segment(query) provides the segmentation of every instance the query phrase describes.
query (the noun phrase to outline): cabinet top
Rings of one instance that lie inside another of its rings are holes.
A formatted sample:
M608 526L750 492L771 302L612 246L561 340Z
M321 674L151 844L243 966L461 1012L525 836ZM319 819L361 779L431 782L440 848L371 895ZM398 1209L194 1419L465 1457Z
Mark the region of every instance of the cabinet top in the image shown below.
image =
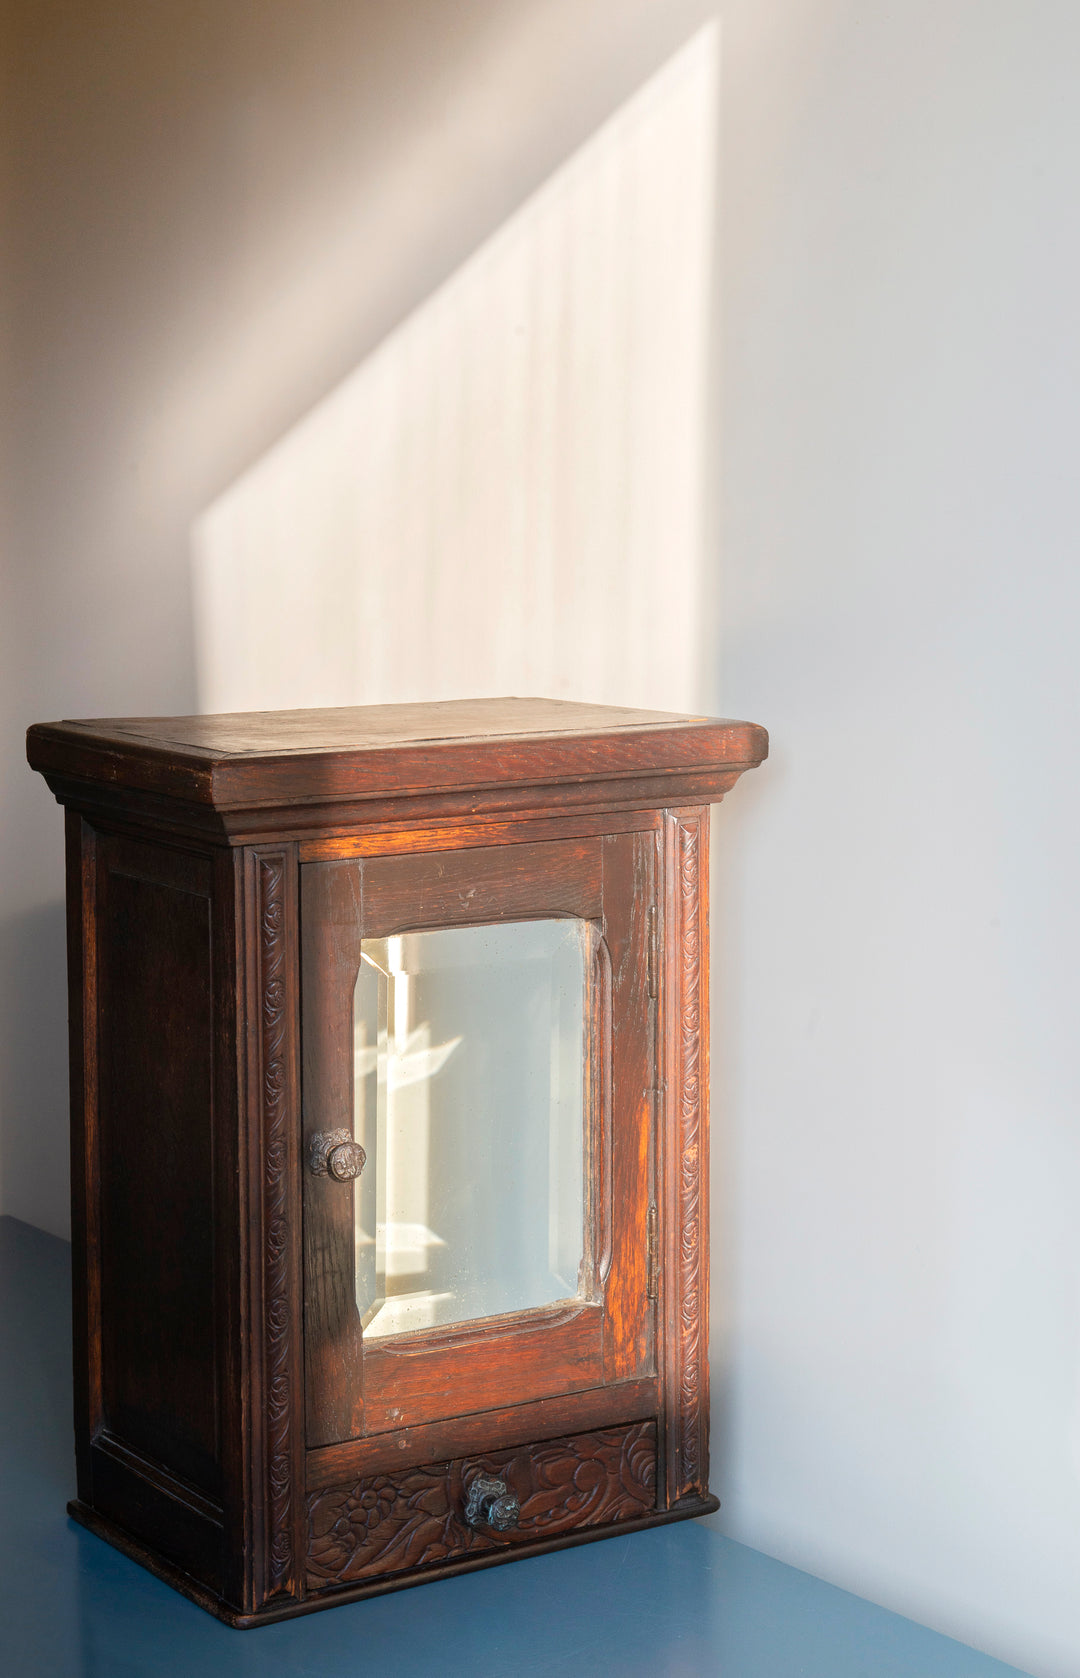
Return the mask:
M536 698L501 698L439 702L176 717L100 719L39 724L27 731L28 762L48 777L166 795L221 810L356 799L411 797L423 792L489 788L506 784L535 785L743 770L759 763L769 750L766 730L747 722Z

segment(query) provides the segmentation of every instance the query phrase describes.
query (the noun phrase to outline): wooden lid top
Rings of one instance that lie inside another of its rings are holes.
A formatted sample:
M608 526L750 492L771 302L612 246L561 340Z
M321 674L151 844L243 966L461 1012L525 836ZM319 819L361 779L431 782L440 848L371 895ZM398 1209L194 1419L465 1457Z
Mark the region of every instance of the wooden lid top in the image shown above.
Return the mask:
M161 793L219 809L414 794L422 791L573 782L720 768L743 769L757 765L768 753L768 734L757 725L720 719L535 698L500 698L426 703L177 717L99 719L34 725L27 733L27 756L34 769L69 779Z

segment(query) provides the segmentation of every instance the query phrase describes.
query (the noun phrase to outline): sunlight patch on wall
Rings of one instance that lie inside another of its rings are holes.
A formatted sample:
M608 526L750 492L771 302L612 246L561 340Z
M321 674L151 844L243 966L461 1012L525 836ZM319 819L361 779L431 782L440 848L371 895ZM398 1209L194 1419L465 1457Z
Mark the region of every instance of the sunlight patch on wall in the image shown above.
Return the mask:
M194 581L201 709L213 711L525 693L679 709L699 704L708 378L717 145L718 35L709 25L669 62L414 314L202 516L194 531Z

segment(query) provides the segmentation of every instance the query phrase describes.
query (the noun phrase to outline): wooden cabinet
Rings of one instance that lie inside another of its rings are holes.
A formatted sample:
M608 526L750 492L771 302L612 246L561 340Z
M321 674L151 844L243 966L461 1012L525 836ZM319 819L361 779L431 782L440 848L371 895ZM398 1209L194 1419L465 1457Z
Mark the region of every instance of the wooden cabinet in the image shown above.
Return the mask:
M751 724L536 700L507 700L248 715L58 723L30 729L27 754L67 810L78 1495L71 1514L224 1619L244 1627L439 1575L709 1511L707 1323L707 811L768 749L764 731Z

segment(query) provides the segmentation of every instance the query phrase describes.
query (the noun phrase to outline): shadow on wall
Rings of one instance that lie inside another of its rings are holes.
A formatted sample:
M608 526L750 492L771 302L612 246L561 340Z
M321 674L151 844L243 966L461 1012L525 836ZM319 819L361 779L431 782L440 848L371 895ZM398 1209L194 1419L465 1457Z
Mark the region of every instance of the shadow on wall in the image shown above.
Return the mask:
M710 24L669 60L529 201L330 395L206 511L192 534L200 708L211 711L530 693L677 709L700 705L712 281L718 117L718 27Z
M734 1483L740 1441L732 1374L737 1338L745 1326L734 1319L740 1288L739 1178L744 1167L741 1153L745 1143L736 1116L746 1111L746 1067L743 1060L746 1031L743 973L754 932L747 919L744 885L749 855L760 826L763 807L773 802L787 776L786 745L770 743L770 756L761 773L743 776L734 792L712 816L710 835L710 992L711 1220L710 1241L712 1282L710 1300L711 1489L720 1497L722 1508L716 1522L727 1531L728 1504L738 1489Z
M19 1182L21 1205L43 1217L55 1200L55 1181L58 1176L66 1183L68 1168L68 1104L66 1055L56 1049L66 1043L66 921L64 903L58 902L0 921L0 1152L6 1174Z

